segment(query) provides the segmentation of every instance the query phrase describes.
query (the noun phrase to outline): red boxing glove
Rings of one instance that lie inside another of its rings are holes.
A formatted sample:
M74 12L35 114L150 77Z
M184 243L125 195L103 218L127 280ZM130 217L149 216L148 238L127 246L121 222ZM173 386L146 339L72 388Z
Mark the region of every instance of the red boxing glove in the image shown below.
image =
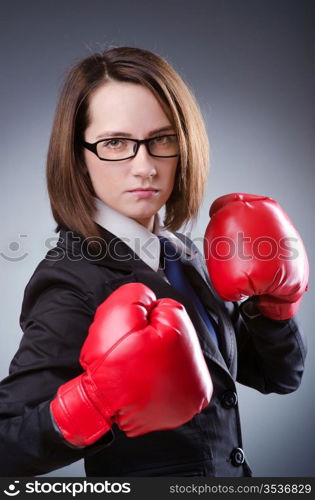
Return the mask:
M213 389L208 369L202 353L196 332L184 306L174 300L166 298L157 300L153 292L141 283L130 283L122 286L114 292L97 309L94 320L89 329L88 336L81 350L80 360L84 373L59 387L57 394L51 405L52 415L61 432L67 441L77 446L85 446L93 443L109 430L114 422L130 437L144 434L156 430L164 430L180 426L191 419L209 403Z
M303 294L307 289L309 270L307 255L301 238L288 216L282 209L277 202L267 197L249 194L234 193L223 196L214 201L210 209L210 220L205 235L205 256L210 277L217 292L226 301L238 301L246 297L259 296L258 307L263 314L271 318L281 320L290 318L295 315L299 307Z

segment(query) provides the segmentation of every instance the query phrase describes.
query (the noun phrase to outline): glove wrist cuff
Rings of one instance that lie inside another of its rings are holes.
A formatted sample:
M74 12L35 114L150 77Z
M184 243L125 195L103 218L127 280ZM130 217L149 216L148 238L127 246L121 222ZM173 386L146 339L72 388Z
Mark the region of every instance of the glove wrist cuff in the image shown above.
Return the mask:
M290 319L295 316L298 310L300 305L301 299L295 302L287 302L278 300L274 298L266 298L263 296L259 297L258 307L262 314L272 319L279 320L286 320Z
M75 446L80 447L88 446L92 444L110 430L111 426L110 422L100 412L91 401L84 388L82 378L86 375L84 374L73 379L59 387L56 397L52 401L50 405L51 414L55 423L66 441Z

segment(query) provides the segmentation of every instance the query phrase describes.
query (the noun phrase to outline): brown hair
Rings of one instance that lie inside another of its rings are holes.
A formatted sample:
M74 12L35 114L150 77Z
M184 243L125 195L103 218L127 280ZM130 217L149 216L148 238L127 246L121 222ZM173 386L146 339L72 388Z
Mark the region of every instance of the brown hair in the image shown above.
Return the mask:
M172 232L196 218L204 193L209 163L208 139L201 113L193 95L176 71L161 57L147 50L129 47L118 47L93 55L78 62L70 71L65 81L57 107L50 140L47 162L47 184L53 215L59 227L70 229L86 237L99 236L98 228L93 219L95 194L83 160L82 148L79 143L88 124L88 115L89 97L94 90L109 80L132 82L145 86L155 95L167 113L175 127L179 140L180 154L173 191L166 204L164 225Z

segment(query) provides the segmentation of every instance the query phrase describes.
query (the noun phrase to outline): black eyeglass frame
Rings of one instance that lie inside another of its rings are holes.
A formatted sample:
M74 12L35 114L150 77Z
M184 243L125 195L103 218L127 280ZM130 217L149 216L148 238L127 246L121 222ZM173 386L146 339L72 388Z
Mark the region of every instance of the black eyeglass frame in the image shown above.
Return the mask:
M133 158L137 155L139 149L141 144L144 144L146 148L149 155L153 157L164 158L169 158L176 157L180 156L180 153L173 155L166 156L156 155L151 153L149 148L149 144L152 140L164 137L177 137L177 134L162 134L164 135L157 136L150 138L139 140L141 139L134 139L123 137L112 137L104 139L99 140L94 143L89 143L85 141L81 142L84 147L95 154L101 161L121 161ZM97 145L102 142L107 141L112 140L125 140L136 143L135 151L133 155L125 158L115 159L106 159L100 157L97 151Z

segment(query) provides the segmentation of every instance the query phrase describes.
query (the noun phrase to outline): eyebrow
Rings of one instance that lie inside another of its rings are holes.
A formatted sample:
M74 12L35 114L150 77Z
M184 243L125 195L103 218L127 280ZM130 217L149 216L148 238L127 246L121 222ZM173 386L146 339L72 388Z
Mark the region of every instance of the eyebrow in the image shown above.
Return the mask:
M107 131L97 136L96 135L96 140L105 137L132 137L132 134L126 132L120 131ZM152 131L147 134L149 138L150 137L153 136L162 132L166 132L171 130L175 130L174 126L170 125L163 127Z

